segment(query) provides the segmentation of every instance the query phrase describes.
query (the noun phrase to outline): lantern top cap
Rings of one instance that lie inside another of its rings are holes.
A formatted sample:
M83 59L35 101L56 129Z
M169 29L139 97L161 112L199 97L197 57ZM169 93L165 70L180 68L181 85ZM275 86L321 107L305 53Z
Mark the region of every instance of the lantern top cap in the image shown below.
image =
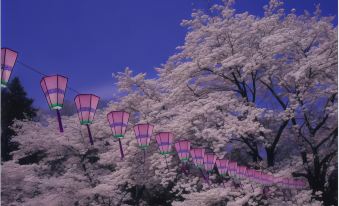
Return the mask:
M130 113L123 110L113 110L115 111L111 111L107 114L110 114L115 112L119 112Z
M174 134L171 132L165 131L161 131L155 134L158 135L162 133L167 133Z
M74 99L74 101L77 97L81 96L88 95L94 96L100 99L100 97L94 94L77 94Z
M9 50L18 54L18 52L10 48L6 47L2 47L1 49L4 49Z
M146 123L140 123L133 126L143 125L147 125L154 126L152 124Z

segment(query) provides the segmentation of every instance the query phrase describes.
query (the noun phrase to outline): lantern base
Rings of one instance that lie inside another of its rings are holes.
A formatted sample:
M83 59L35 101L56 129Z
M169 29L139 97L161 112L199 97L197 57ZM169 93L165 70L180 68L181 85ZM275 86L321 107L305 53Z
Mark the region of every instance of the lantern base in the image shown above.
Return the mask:
M120 134L118 135L113 135L114 138L124 138L124 135Z
M147 149L149 145L139 145L139 148L143 150L146 150Z
M168 155L173 154L173 152L158 152L162 155Z
M180 159L182 162L186 162L190 159L188 158L184 158Z
M50 104L50 108L53 109L58 110L62 109L63 105L64 104Z
M81 125L85 125L92 124L92 121L88 120L81 120L80 123Z
M6 87L7 82L3 81L1 81L1 88L6 88L7 86Z

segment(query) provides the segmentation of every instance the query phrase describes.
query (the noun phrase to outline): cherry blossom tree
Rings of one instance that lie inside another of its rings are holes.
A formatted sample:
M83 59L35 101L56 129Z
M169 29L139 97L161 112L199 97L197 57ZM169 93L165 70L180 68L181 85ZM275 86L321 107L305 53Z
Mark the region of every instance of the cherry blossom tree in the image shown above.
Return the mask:
M264 17L243 13L236 13L232 6L234 1L224 1L224 5L214 5L207 14L202 11L193 11L191 20L184 20L182 24L188 28L184 45L180 46L176 54L170 57L166 63L156 70L158 77L148 80L145 73L134 75L130 68L112 75L117 82L120 98L97 111L91 128L95 145L90 145L85 127L80 126L77 115L63 117L64 133L59 133L54 117L42 116L39 122L27 121L16 121L13 127L17 134L14 138L20 145L20 150L13 152L13 160L2 164L2 203L8 205L119 205L332 205L334 198L330 176L337 171L337 164L334 160L337 156L337 29L333 27L331 17L322 17L318 6L314 14L297 15L294 10L288 12L284 11L282 1L272 0L264 9ZM176 141L182 139L189 139L192 146L206 148L221 158L229 158L243 165L272 174L277 177L303 177L309 184L301 190L282 188L276 185L265 187L246 179L241 180L229 177L221 178L215 170L209 176L210 183L205 182L197 168L189 163L189 173L185 174L180 170L182 164L175 153L165 159L160 153L154 137L146 151L145 161L143 152L139 147L132 127L140 122L154 125L154 134L161 132L172 132ZM125 156L122 161L118 142L114 138L106 118L107 112L123 110L131 114L125 136L121 140ZM226 149L231 143L232 151ZM268 155L261 155L262 150Z

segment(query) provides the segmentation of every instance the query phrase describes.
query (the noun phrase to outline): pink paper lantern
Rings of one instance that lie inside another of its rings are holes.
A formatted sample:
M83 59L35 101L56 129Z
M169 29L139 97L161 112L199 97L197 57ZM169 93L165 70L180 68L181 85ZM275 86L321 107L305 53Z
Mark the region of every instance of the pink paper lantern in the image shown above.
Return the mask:
M154 126L149 124L138 124L134 126L134 130L138 144L141 149L146 150L150 143L151 138Z
M61 116L59 110L62 109L64 100L65 93L67 85L68 80L66 77L59 75L56 75L52 76L44 76L40 82L41 87L45 96L50 109L53 109L57 111L57 115L58 119L60 132L63 132L63 129L61 121Z
M93 123L94 118L97 106L100 98L97 96L93 94L79 94L74 99L78 113L78 115L80 122L81 125L86 125L88 131L90 142L92 145L94 144L92 136L89 125Z
M203 167L204 163L204 161L205 149L201 148L192 148L190 151L191 156L194 164L195 164L196 167L201 168Z
M216 155L212 153L207 153L209 154L205 154L204 157L204 166L206 171L211 172L213 170L217 157Z
M109 113L108 112L107 117L108 121L112 131L113 135L114 138L118 138L119 142L119 145L121 157L122 160L124 158L124 154L121 141L120 138L123 138L125 134L128 122L129 117L129 113L122 111L113 111Z
M100 98L97 96L93 94L79 94L74 99L78 113L79 119L80 119L80 123L81 125L85 125L92 124L95 114L98 103Z
M176 150L178 154L180 160L184 162L187 162L189 159L190 146L190 142L187 140L183 140L176 142L175 145Z
M251 181L254 181L255 177L255 170L251 169L248 169L246 173L246 177Z
M113 111L109 113L108 112L107 117L108 121L112 131L114 139L115 138L123 138L125 134L128 123L129 117L129 113L122 111Z
M238 166L237 173L237 177L241 178L245 178L246 176L247 167L245 166Z
M235 177L237 173L237 162L230 161L228 165L228 172L230 176Z
M1 51L1 87L6 87L10 77L13 70L14 65L16 61L18 53L10 49L6 48L2 48Z
M228 168L229 160L225 159L218 159L216 160L216 164L219 174L222 176L226 176L226 174L228 170Z
M156 135L156 139L160 152L160 154L165 155L167 155L171 153L172 152L171 150L173 142L173 134L170 132L161 132Z

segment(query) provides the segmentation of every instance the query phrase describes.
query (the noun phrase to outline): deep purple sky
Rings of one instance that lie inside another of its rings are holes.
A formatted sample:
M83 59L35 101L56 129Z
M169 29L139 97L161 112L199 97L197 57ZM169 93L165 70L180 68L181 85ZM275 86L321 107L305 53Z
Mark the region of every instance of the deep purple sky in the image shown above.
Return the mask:
M189 18L193 8L206 8L217 0L111 0L59 0L55 1L39 0L2 0L1 10L2 36L1 43L3 47L8 47L19 52L19 60L37 68L47 74L62 74L69 77L69 85L81 92L87 93L92 92L104 98L110 98L114 92L112 73L122 71L127 65L136 72L147 72L149 77L155 77L154 68L159 66L166 61L169 56L175 53L175 48L183 43L186 31L180 24L181 20ZM44 108L48 108L39 85L41 77L16 63L13 76L19 76L30 97L35 98L35 105ZM286 0L285 5L286 11L296 7L297 13L302 13L304 9L313 11L316 4L320 3L324 15L337 15L337 0ZM262 5L267 4L268 0L237 0L235 6L238 12L248 11L253 14L263 15ZM69 91L66 98L73 99L75 94ZM337 25L337 20L333 23Z

